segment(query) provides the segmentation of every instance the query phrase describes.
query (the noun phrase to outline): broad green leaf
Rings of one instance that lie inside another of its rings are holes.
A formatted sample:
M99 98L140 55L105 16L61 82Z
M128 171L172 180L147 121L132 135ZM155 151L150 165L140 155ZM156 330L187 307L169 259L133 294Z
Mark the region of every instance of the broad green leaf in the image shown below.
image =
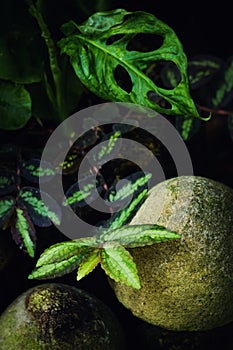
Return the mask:
M231 56L228 60L226 64L222 67L221 73L219 74L219 78L217 83L216 83L214 96L211 99L211 103L213 107L214 108L225 107L229 104L228 103L232 101L233 95L233 56Z
M43 196L47 198L47 203L49 203L49 207L45 205L41 197L41 192L38 188L30 187L25 186L20 190L18 199L18 203L23 207L27 209L31 217L33 222L38 226L42 227L46 227L51 226L52 222L59 225L61 220L61 210L57 203L48 194L43 192Z
M15 222L12 226L11 229L13 238L18 245L19 245L21 249L25 249L29 255L29 256L33 258L35 253L35 246L36 242L35 229L33 224L26 210L18 207L16 209L16 217Z
M29 84L33 83L38 82L42 79L43 71L43 63L40 56L41 48L39 44L38 38L35 33L29 32L24 32L19 30L15 31L9 32L0 37L0 79L10 80L17 83Z
M20 172L21 176L34 183L39 183L39 177L41 182L51 181L49 180L56 174L55 171L50 163L41 160L36 158L33 158L27 161L22 161L20 165Z
M129 12L123 9L117 9L112 11L95 13L91 16L82 25L77 25L73 22L66 23L62 28L67 37L62 39L58 42L61 52L70 56L70 61L76 73L80 80L89 90L102 98L112 101L129 102L149 107L156 110L160 113L164 113L170 115L192 115L190 116L201 118L190 95L187 71L187 59L182 46L174 31L166 24L157 18L152 14L141 11ZM181 79L178 85L173 89L165 89L158 86L144 73L151 64L160 60L165 61L172 61L180 71ZM159 35L163 39L163 43L158 49L147 52L142 52L129 49L131 42L137 34ZM158 96L166 101L170 108L164 108L152 101L152 95ZM123 81L129 81L128 87L124 87L116 78L117 73L122 73L123 77Z
M99 264L100 260L100 253L99 249L95 249L90 255L85 258L79 266L77 274L77 278L78 282L80 280L94 270L95 267Z
M0 198L0 227L2 227L4 223L8 220L13 213L14 210L15 200L13 197L9 196L2 198Z
M0 171L0 194L1 196L7 194L11 193L15 188L16 190L16 181L15 174L9 171L5 171Z
M71 257L66 260L55 263L44 265L40 267L35 269L28 277L30 279L50 279L63 276L63 275L68 274L75 270L79 265L82 260L83 256L84 255L76 255Z
M29 120L31 116L31 99L30 95L26 89L21 85L14 84L9 82L0 80L0 116L1 114L0 123L0 129L13 130L19 129L25 126Z
M36 266L37 268L46 265L60 262L64 260L66 260L72 257L72 256L85 254L89 252L94 246L95 248L95 241L94 237L89 237L91 238L86 238L75 241L68 241L55 244L46 249L41 255L38 260Z
M115 281L122 283L137 289L140 289L140 283L138 275L137 268L130 253L123 247L119 245L110 243L105 243L100 253L101 266L105 271L108 276Z
M138 247L147 245L151 245L155 243L159 243L177 238L180 238L180 235L174 232L169 230L162 226L149 224L142 225L126 225L120 228L113 230L108 230L101 235L100 236L100 240L107 242L116 242L120 245L130 248Z
M138 207L142 202L145 198L146 195L148 191L149 190L145 189L135 198L134 198L128 206L115 214L113 216L109 221L108 226L106 226L110 229L114 229L118 228L122 226L127 222L129 221L129 220L135 212Z

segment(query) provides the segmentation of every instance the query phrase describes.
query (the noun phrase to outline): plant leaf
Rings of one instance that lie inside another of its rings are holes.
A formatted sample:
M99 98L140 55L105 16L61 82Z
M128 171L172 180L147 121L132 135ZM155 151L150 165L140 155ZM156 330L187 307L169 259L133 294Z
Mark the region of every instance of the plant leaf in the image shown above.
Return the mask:
M12 224L11 229L12 234L13 238L17 245L19 245L20 249L24 249L29 255L29 256L33 258L35 253L36 239L35 229L33 224L26 210L19 207L17 207L16 210L16 216L14 224Z
M166 241L177 238L180 238L180 235L174 232L169 230L162 226L149 224L142 225L126 225L120 228L113 230L108 230L99 236L99 240L105 242L116 242L119 244L128 248L140 247L142 246L149 245Z
M76 255L71 257L66 260L61 261L57 263L47 264L35 269L28 277L30 279L50 279L63 276L63 275L68 274L75 270L79 265L82 260L83 256L84 255Z
M58 45L62 52L70 56L70 61L77 75L82 83L91 91L102 98L113 101L130 102L156 109L160 113L164 113L170 115L191 115L195 117L201 118L190 95L187 71L187 59L181 44L174 31L166 24L161 21L152 14L141 11L129 12L123 9L117 9L110 11L96 13L89 17L88 20L81 25L77 25L73 22L69 22L62 26L62 30L69 37L59 40ZM173 90L167 90L158 86L148 77L143 73L153 62L162 61L172 61L180 71L181 79L178 85ZM163 37L163 42L160 48L147 52L142 52L135 50L129 50L128 48L135 35L140 33L147 34L155 34ZM115 77L116 72L120 70L130 83L130 88L125 88L120 86ZM164 108L153 102L150 98L154 94L162 98L169 104L170 108ZM111 38L115 37L120 34L120 38L111 42Z
M90 255L85 258L79 266L77 274L77 279L78 281L93 271L95 267L99 264L100 260L100 253L99 249L96 249L90 253Z
M199 129L201 126L201 120L200 120L196 118L195 119L189 116L179 116L175 117L175 126L178 131L182 137L185 141L189 140Z
M9 171L5 170L0 172L0 194L1 196L4 195L11 193L15 188L16 190L16 179L15 174Z
M74 210L77 207L83 207L92 202L97 198L103 187L102 187L104 182L103 177L100 175L95 176L93 175L89 175L83 179L73 184L66 192L66 198L63 203L64 206L70 205Z
M218 57L210 55L196 55L190 59L188 63L188 71L190 83L190 88L193 89L199 88L211 80L216 74L220 69L224 62L223 60Z
M21 85L19 85L4 81L0 81L0 116L1 114L0 123L0 129L13 130L19 129L26 125L31 116L31 99L30 95L26 89Z
M111 219L107 222L105 227L107 227L110 229L114 229L118 228L122 226L129 221L132 216L135 212L138 207L142 202L145 198L148 191L147 189L146 189L139 193L137 197L133 199L129 205L125 208L118 212L113 215Z
M91 166L93 164L98 167L101 164L105 163L109 160L114 159L121 147L121 141L120 137L121 135L120 131L115 131L114 133L108 134L103 138L101 143L107 140L107 144L102 145L102 146L99 152L97 152L91 153L91 157L89 152L87 155L87 157L90 162Z
M137 271L137 268L130 253L123 247L117 244L105 243L103 247L100 254L101 266L109 277L117 282L120 282L127 285L140 290L140 283Z
M230 57L229 57L226 63L222 67L221 71L219 72L218 79L215 85L215 92L211 99L211 105L215 108L226 108L228 104L232 101L233 97L233 56L232 56Z
M13 213L15 204L15 200L13 197L9 196L2 198L0 198L0 227L2 227L5 222L10 218Z
M94 237L89 237L91 238L86 238L80 239L76 241L67 241L55 244L46 249L45 250L41 255L37 262L36 266L37 268L46 265L61 262L81 253L81 255L84 251L89 252L91 248L95 247L95 241Z
M46 193L42 192L38 188L30 187L26 187L26 186L20 189L18 200L19 205L28 210L31 218L35 225L42 227L46 227L50 226L53 222L59 226L61 219L61 212L60 208L56 202ZM47 203L49 203L49 207L43 203L41 196L41 192L47 198Z
M51 164L49 163L36 158L33 158L27 161L22 161L20 165L20 172L21 176L34 183L39 183L39 179L40 177L40 182L45 182L50 181L53 176L55 176L56 173Z
M151 179L152 175L151 173L145 174L141 170L130 175L125 178L124 179L128 181L126 185L123 185L121 188L117 187L117 183L110 187L105 196L105 199L107 199L111 202L114 202L121 201L132 195L136 197L138 193L145 189L148 185L149 180Z
M42 79L43 69L41 58L39 55L41 51L41 47L37 47L39 42L36 33L29 32L27 33L20 30L9 32L0 38L0 79L10 80L17 83L29 84L33 83L38 82Z

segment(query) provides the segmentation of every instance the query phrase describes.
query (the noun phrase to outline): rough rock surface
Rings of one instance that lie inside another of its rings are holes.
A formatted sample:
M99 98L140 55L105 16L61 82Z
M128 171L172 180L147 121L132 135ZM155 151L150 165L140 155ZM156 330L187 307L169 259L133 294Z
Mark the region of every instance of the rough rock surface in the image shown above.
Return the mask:
M213 180L197 176L184 176L170 179L160 183L150 190L147 198L133 219L130 224L158 223L180 234L182 238L145 247L130 249L136 263L142 287L138 290L110 281L118 300L136 316L150 323L167 329L179 331L198 331L210 329L227 324L233 320L233 189Z
M84 291L68 285L60 284L50 283L37 286L28 290L17 298L3 313L0 318L0 350L15 350L19 349L30 350L98 350L120 350L124 349L124 341L123 332L119 323L115 316L107 306L100 300Z

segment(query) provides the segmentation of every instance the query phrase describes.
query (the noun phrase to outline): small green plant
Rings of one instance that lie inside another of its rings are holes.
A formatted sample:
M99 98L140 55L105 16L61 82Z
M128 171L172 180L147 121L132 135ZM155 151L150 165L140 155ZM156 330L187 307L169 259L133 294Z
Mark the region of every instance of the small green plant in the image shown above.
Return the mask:
M129 225L125 224L129 219L144 199L148 189L143 189L148 180L148 175L139 177L131 184L130 188L136 191L137 194L127 207L112 216L112 218L104 223L105 227L100 227L97 232L93 236L55 244L44 251L37 262L35 270L29 275L29 279L42 279L58 277L71 272L78 268L77 276L77 280L81 279L92 271L99 263L109 277L117 281L137 289L141 288L136 266L130 253L126 248L136 248L181 237L177 234L159 225ZM121 192L117 196L117 200L121 199L129 195L127 186L122 188Z

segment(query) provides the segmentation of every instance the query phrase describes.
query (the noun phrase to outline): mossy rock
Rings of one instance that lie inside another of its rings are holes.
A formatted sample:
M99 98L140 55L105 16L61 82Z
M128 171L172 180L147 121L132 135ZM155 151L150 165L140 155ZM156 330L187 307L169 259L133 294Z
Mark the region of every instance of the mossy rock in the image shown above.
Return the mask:
M124 349L124 338L123 331L114 313L104 303L94 296L84 291L68 285L55 283L47 283L31 288L19 296L2 314L0 318L0 350L14 350L18 349L31 350L100 350L120 350Z
M199 176L181 176L160 183L150 190L147 197L130 224L157 224L162 225L180 234L181 238L170 241L139 248L129 249L137 266L141 284L141 289L137 290L120 283L109 281L119 301L136 316L149 323L166 329L178 331L199 331L206 330L221 326L233 321L233 234L232 230L233 224L233 189L219 182Z

